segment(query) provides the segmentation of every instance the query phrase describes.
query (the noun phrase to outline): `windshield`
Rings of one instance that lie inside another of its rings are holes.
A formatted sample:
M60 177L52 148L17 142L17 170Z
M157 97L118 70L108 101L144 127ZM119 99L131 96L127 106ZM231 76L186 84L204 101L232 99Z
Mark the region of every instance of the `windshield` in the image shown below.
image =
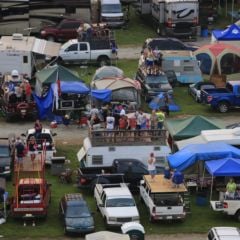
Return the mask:
M128 207L135 206L135 203L133 199L131 198L119 198L117 199L108 199L106 203L106 207Z
M67 209L66 213L66 217L71 218L87 217L90 217L90 214L88 208L84 205L80 206L69 206Z
M160 83L162 84L166 84L168 83L168 79L167 79L166 75L159 75L155 76L151 75L152 76L147 76L146 79L146 83L149 84L156 84Z
M123 12L121 10L121 5L119 4L106 4L102 5L102 13L119 13Z
M10 153L9 155L9 150L8 146L0 146L0 157L9 157Z

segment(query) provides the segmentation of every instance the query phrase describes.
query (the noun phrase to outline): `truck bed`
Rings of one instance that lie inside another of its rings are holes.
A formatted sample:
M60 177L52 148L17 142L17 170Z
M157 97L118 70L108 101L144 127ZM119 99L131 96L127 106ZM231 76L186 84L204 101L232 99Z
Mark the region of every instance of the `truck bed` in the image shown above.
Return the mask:
M202 90L204 92L208 94L218 94L227 93L231 93L228 89L224 88L214 88L210 89L206 89Z

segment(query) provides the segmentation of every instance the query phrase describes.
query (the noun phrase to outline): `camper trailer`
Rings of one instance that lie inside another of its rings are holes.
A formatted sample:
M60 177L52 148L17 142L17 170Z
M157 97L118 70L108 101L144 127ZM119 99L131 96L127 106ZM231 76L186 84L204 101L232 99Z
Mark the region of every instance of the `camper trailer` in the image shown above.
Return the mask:
M38 63L44 63L46 55L52 57L57 56L60 48L60 44L46 41L41 39L38 39L34 37L28 37L21 34L14 34L11 36L2 36L0 43L0 73L3 75L7 73L10 73L13 69L17 70L19 74L23 75L30 78L32 74Z
M199 11L199 4L198 0L142 0L138 0L137 8L137 12L141 15L151 15L153 21L152 21L158 34L163 36L164 35L179 37L183 37L196 38L198 25Z

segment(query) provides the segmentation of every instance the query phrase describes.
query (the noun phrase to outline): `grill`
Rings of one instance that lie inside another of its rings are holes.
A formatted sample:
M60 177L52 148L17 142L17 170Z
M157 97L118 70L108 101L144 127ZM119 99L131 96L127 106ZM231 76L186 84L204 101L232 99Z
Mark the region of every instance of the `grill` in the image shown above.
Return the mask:
M132 218L117 218L117 222L131 222L132 220Z

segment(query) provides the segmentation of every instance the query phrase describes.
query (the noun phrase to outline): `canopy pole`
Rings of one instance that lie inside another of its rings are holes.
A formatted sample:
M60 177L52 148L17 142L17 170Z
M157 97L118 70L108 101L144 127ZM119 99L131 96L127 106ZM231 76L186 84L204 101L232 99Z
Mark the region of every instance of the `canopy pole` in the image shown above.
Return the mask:
M212 176L211 186L210 197L210 202L212 198L213 184L213 174Z
M201 191L203 187L203 184L205 176L205 163L204 165L203 173L202 177L201 186Z

